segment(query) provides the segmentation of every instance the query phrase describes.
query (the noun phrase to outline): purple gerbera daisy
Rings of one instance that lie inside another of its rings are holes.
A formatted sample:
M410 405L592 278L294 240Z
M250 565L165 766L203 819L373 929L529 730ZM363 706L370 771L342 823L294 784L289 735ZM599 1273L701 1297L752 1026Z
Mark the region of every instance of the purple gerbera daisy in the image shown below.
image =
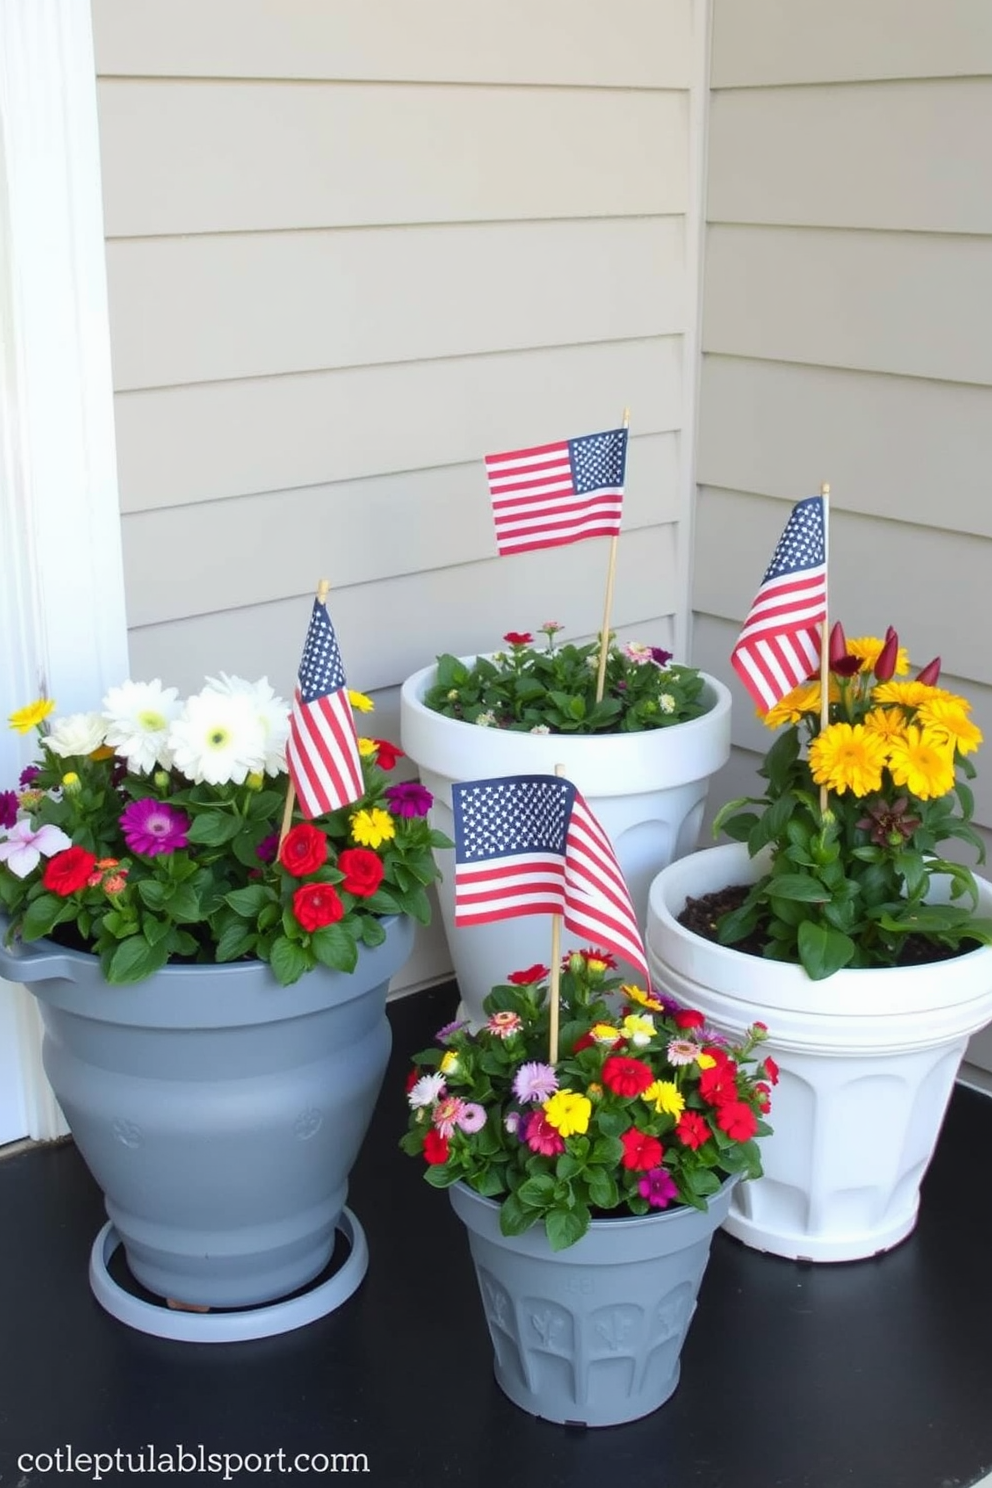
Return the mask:
M149 797L131 802L119 819L128 849L147 856L173 852L188 845L189 819L184 813L169 805Z
M12 828L17 819L18 807L18 796L13 790L0 791L0 828L7 829Z
M536 1062L528 1062L521 1065L514 1076L512 1088L514 1094L519 1101L543 1103L558 1089L558 1078L552 1065Z
M417 782L405 782L390 786L384 792L389 811L394 815L406 818L423 817L428 814L433 803L433 794Z

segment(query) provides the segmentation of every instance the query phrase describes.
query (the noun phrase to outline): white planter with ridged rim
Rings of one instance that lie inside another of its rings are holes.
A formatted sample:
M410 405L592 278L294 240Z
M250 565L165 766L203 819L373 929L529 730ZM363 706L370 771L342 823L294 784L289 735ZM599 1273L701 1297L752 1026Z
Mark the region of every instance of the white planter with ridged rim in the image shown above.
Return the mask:
M404 751L419 767L421 781L434 794L433 825L453 838L452 785L458 781L532 773L552 774L560 763L610 837L631 895L639 925L644 928L650 882L663 866L696 846L710 778L729 759L731 694L722 683L704 673L703 700L708 710L699 718L658 730L604 735L540 735L487 728L454 720L428 709L422 700L436 678L436 666L429 666L407 678L401 692L401 740ZM466 1014L477 1024L484 1019L483 998L512 971L548 961L551 942L550 916L525 916L488 925L459 928L454 925L454 853L451 849L434 852L443 877L438 891L445 932Z
M782 1071L769 1120L775 1132L760 1144L764 1177L738 1187L724 1229L751 1247L789 1258L824 1262L862 1259L890 1249L913 1232L918 1212L920 1184L933 1154L959 1065L970 1036L992 1019L992 947L984 946L955 958L925 965L841 971L822 981L811 981L800 966L765 960L709 941L677 923L687 899L756 880L767 868L767 858L750 859L745 845L736 843L694 853L662 870L651 885L647 935L648 958L655 987L702 1012L712 1027L736 1037L755 1020L767 1023L770 1037L764 1047ZM978 878L980 916L992 915L992 883ZM947 890L938 880L934 897Z

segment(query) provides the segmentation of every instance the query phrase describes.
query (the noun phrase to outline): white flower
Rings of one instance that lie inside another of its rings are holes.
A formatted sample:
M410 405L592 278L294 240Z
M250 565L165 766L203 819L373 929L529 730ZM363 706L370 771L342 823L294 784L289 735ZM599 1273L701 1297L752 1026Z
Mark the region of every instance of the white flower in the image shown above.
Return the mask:
M36 830L32 828L30 821L25 818L16 822L0 845L0 862L6 862L9 869L16 877L23 879L36 867L42 856L50 857L72 846L71 839L59 828L51 824L45 824Z
M263 729L250 696L243 693L224 694L209 687L187 699L180 717L170 727L167 746L174 766L195 783L224 784L231 783L242 784L249 773L262 773L267 748Z
M673 695L669 693L662 693L659 697L658 701L662 712L668 714L674 713L676 706L676 701Z
M545 735L550 733L550 728L546 725L540 724L532 727L529 733L534 734Z
M103 715L98 712L88 712L69 715L56 720L50 732L45 738L45 743L58 757L87 756L105 744L106 725Z
M275 694L266 676L254 683L222 672L219 679L207 677L207 684L218 694L232 696L244 695L250 699L262 728L265 748L264 769L266 774L274 776L284 773L286 769L285 750L289 735L290 708L286 702Z
M490 727L495 726L496 721L494 713L490 710L479 713L475 720L475 724L480 727Z
M421 1076L414 1084L408 1093L408 1101L413 1110L429 1106L441 1097L445 1090L445 1082L444 1077L440 1072Z
M631 661L639 665L653 661L652 648L648 645L636 642L627 642L620 647L622 654Z
M105 742L127 761L133 773L150 773L158 763L168 769L171 762L167 746L167 737L170 725L180 712L177 688L163 688L159 678L149 683L137 683L130 680L110 689L103 701L105 719L107 723Z

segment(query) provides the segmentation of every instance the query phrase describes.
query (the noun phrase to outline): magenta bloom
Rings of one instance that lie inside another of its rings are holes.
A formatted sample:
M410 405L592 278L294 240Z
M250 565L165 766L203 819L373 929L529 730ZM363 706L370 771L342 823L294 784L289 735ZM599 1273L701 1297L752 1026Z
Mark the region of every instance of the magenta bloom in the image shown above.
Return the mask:
M145 798L130 803L119 819L128 849L147 856L173 852L188 845L188 834L191 824L189 818L182 812L153 798Z
M28 788L34 780L40 773L40 767L36 765L28 765L22 772L19 778L19 783L22 788Z
M645 1173L640 1180L638 1186L640 1194L646 1199L652 1208L665 1208L677 1195L677 1187L670 1173L662 1167L656 1167Z
M279 833L275 832L262 839L256 848L256 855L262 862L270 863L275 860L278 848L279 838Z
M391 814L406 818L424 817L428 814L433 803L433 794L417 782L404 782L387 787L384 794Z
M437 1042L445 1043L458 1031L469 1026L467 1020L456 1020L448 1023L438 1030L435 1036Z
M18 795L13 791L8 790L0 792L0 828L7 829L12 828L17 819L18 805Z
M565 1151L564 1141L558 1132L545 1118L543 1111L535 1110L528 1116L524 1138L531 1150L545 1156L556 1156Z
M651 660L660 668L664 669L671 660L673 653L662 648L658 647L651 647Z

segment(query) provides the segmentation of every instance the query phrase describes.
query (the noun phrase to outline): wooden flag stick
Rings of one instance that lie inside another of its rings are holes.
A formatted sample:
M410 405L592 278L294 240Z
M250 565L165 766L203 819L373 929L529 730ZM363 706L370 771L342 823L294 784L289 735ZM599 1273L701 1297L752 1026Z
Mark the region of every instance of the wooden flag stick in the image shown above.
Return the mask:
M291 826L296 797L295 785L290 775L277 849L277 858ZM326 600L330 585L328 580L322 578L317 585L316 595L317 601L326 606Z
M828 548L829 525L828 521L830 488L829 484L822 484L820 492L823 503L825 581L825 596L824 615L821 632L820 663L821 701L820 713L821 731L829 726L829 689L830 677L829 654L829 581ZM821 816L828 810L828 787L821 784L819 800Z
M611 615L617 558L618 538L615 534L610 540L610 546L606 587L603 623L600 640L600 648L595 699L598 704L602 699L605 686L605 674L608 655ZM630 418L629 408L624 408L622 428L628 429Z
M559 1051L560 999L560 979L562 915L555 913L552 917L551 938L551 956L549 990L550 1023L549 1028L549 1062L552 1067L556 1065ZM566 768L562 763L555 766L555 775L561 778L564 774Z

